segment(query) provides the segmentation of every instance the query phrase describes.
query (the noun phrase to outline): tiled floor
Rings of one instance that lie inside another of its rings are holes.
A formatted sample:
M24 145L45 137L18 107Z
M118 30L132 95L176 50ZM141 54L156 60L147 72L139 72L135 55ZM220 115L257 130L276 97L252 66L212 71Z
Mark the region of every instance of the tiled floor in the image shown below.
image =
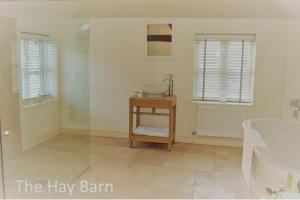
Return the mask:
M241 166L241 148L226 147L177 143L172 151L167 151L164 145L145 143L137 143L135 148L132 149L128 148L128 141L124 139L119 139L63 134L27 152L21 158L15 158L10 169L11 173L15 173L17 163L24 166L22 172L18 173L11 177L13 179L26 177L23 175L32 174L31 179L35 181L52 180L59 180L63 182L73 182L78 186L81 180L86 180L90 183L113 183L114 193L81 193L77 187L72 195L64 194L49 196L51 194L41 194L40 199L44 197L49 198L57 197L62 198L173 198L247 198L251 197L245 188L242 179L240 170ZM36 197L31 194L30 198Z

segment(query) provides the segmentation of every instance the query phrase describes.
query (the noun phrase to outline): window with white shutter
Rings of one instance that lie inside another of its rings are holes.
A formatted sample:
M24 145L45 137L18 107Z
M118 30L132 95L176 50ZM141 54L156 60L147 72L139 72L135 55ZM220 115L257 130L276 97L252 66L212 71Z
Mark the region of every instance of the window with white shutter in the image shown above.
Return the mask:
M254 76L255 66L255 62L256 42L255 35L209 35L197 34L195 38L196 42L195 47L195 62L194 85L194 92L193 97L194 101L228 102L239 103L253 103L253 97Z
M57 68L57 46L56 42L49 39L49 37L32 34L22 34L21 43L21 68L22 90L22 98L25 103L38 103L56 98L57 94L57 74L56 76Z

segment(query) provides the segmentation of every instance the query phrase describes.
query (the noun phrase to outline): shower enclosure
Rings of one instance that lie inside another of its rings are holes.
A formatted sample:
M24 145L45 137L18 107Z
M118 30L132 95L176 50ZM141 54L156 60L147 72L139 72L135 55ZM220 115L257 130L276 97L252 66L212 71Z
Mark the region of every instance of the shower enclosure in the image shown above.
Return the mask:
M0 186L1 198L32 198L36 199L47 198L64 198L69 193L57 189L54 184L70 184L77 181L83 173L90 168L89 155L89 106L88 79L88 55L89 37L88 28L81 29L82 25L88 26L88 21L83 19L58 19L54 20L46 19L33 19L19 20L0 18L0 104L1 138L0 157L1 155Z

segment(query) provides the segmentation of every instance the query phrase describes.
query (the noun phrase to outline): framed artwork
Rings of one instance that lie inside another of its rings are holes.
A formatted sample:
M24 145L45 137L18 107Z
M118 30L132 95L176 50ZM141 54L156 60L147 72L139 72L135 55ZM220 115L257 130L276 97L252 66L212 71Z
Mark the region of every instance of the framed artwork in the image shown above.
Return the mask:
M146 56L149 58L168 58L172 57L173 51L173 24L169 23L149 23L147 24L146 45Z

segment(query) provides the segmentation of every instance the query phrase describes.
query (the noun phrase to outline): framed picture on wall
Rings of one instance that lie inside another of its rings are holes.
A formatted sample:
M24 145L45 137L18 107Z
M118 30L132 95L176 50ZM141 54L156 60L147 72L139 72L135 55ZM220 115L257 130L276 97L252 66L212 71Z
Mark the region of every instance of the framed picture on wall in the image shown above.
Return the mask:
M173 34L174 26L172 23L159 23L155 22L151 23L151 22L146 24L146 38L145 36L146 44L146 57L152 59L168 59L172 58L173 54L174 46L174 38Z

